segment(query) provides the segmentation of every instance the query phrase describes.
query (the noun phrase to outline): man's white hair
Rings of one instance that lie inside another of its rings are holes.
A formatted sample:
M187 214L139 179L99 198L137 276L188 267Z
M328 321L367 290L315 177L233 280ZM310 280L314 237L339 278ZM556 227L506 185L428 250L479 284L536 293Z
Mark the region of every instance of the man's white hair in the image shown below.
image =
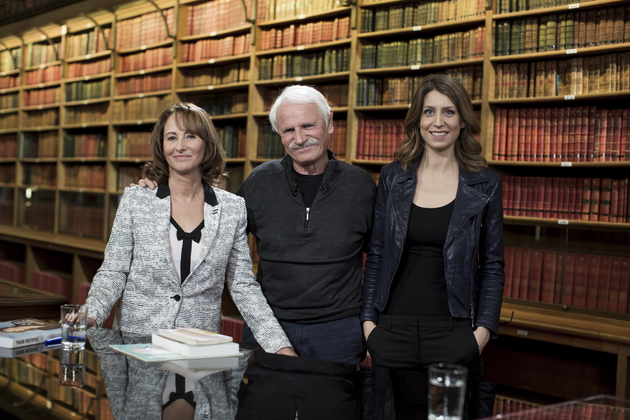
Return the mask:
M278 120L278 109L281 104L295 104L299 105L304 104L315 104L317 107L317 111L325 123L326 127L328 127L331 110L327 100L319 91L312 87L300 85L293 85L285 88L276 100L270 111L269 118L274 131L279 133Z

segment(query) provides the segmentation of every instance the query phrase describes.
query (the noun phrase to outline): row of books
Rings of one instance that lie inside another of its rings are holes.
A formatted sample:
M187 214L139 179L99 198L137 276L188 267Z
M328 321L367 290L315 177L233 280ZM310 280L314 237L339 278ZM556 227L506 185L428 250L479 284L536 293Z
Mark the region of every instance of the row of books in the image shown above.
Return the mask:
M61 80L61 66L57 65L41 69L39 68L25 72L25 85L32 85L44 83L48 83L57 82Z
M25 227L37 230L50 231L54 231L55 217L55 205L54 192L50 191L34 191L31 199L24 202L23 207L20 206L20 211L23 215L23 219L20 219L18 223L21 227Z
M283 28L264 30L262 32L261 50L267 50L315 44L340 40L350 38L351 34L350 21L350 17L344 17L331 20L314 22L298 25L293 25Z
M102 28L105 38L103 36L100 30L96 28L89 32L75 35L67 35L66 40L67 58L80 57L105 51L109 49L112 33L111 28L105 27L107 28Z
M260 80L282 79L287 78L312 76L349 71L350 48L343 48L341 49L329 49L307 54L294 54L277 55L272 58L262 58L260 61Z
M118 101L114 101L113 120L118 122L127 121L154 120L159 116L161 112L168 108L171 104L170 95L166 95L162 96L156 96Z
M560 304L623 313L628 313L628 294L630 290L630 258L580 253L513 247L506 246L504 250L506 282L504 288L504 296L535 301Z
M502 415L506 415L511 413L515 413L531 409L537 407L537 405L524 401L516 400L500 395L496 395L495 399L495 403L493 409L493 416Z
M494 40L493 47L493 56L503 56L601 46L630 42L630 8L624 6L612 8L544 15L543 16L501 21L493 23Z
M170 90L172 86L172 71L168 71L163 73L159 73L140 76L135 76L118 80L118 95L124 95L161 91L166 90Z
M189 6L187 10L186 29L186 35L210 34L214 32L231 28L247 24L244 18L243 3L238 0L214 0ZM245 6L251 19L254 17L252 11L252 4L251 0L245 0Z
M32 185L54 187L56 186L57 171L56 164L52 163L45 163L41 164L23 164L23 185Z
M433 37L394 41L381 41L377 44L363 44L361 51L361 69L414 66L452 62L482 58L484 53L485 27L479 27L468 31L437 35Z
M88 133L84 134L64 135L62 156L65 158L91 158L106 157L106 143L107 139L105 134L99 134Z
M258 129L257 158L264 159L281 159L285 153L279 134L275 132L271 126L264 126L260 125Z
M11 109L19 107L19 96L16 92L15 94L12 94L0 96L0 109Z
M58 86L53 88L40 89L28 90L24 91L23 101L24 107L40 105L55 104L59 103L60 99L59 93L60 89Z
M136 166L119 166L117 172L116 191L122 191L132 183L137 183L138 179L142 179L142 171L140 167Z
M539 62L500 64L496 64L495 85L495 99L502 99L537 97L551 97L556 96L596 94L630 90L630 53L621 53L599 56L583 57L566 60L552 60Z
M104 194L74 193L62 197L64 204L60 209L59 226L59 231L63 233L85 237L103 239L105 214L104 199Z
M56 131L50 131L46 132L24 132L21 134L20 151L20 157L25 158L53 158L57 156L58 135Z
M343 119L334 119L333 122L334 129L333 133L329 135L329 143L328 147L333 152L336 157L340 159L344 159L346 155L347 131L347 120Z
M356 106L406 105L410 104L415 93L418 87L426 75L419 76L397 77L381 78L357 78L357 85ZM473 100L477 100L481 99L482 84L482 66L468 66L458 68L448 69L439 73L443 73L455 78L460 81Z
M539 9L572 4L574 0L499 0L497 4L497 13L507 13ZM582 3L587 3L595 0L587 0Z
M16 177L15 176L15 164L9 164L0 166L0 184L15 184ZM13 213L13 196L5 197L7 190L0 189L0 200L4 200L9 199L10 203L6 210L10 209L9 213Z
M502 180L503 194L503 209L506 216L532 217L550 219L575 220L623 223L630 221L630 212L629 208L630 196L628 178L619 179L605 178L577 178L504 176Z
M72 299L72 279L70 275L60 272L44 271L36 270L31 273L31 279L30 286L37 289L46 291L64 296L70 300Z
M20 82L19 81L20 79L18 75L8 75L10 76L6 76L0 77L0 89L8 89L20 86Z
M104 123L109 122L109 103L98 103L96 104L92 104L88 107L70 107L66 108L65 118L65 124L78 124L97 123L99 122Z
M361 119L359 122L359 130L357 142L357 151L356 158L363 160L392 160L395 151L404 138L404 119L389 119L385 120L375 119Z
M168 34L174 35L175 21L175 16L173 7L162 11L166 19L168 27L168 32L161 13L156 11L132 18L117 22L116 27L116 49L129 49L148 45L161 42L167 40Z
M82 81L66 84L66 102L94 99L105 98L110 96L110 78L105 78L94 81Z
M204 109L211 117L215 116L247 113L248 100L248 96L247 92L239 93L238 91L233 93L208 94L191 98L190 102L192 102Z
M344 107L348 107L349 87L348 83L343 83L339 84L311 85L316 89L323 94L323 95L327 100L329 106L333 108ZM263 108L264 112L269 112L280 93L280 91L273 89L268 89L263 91Z
M54 62L61 60L63 57L63 50L60 42L51 44L45 43L29 43L27 47L26 56L26 67L27 69L31 67Z
M4 159L9 158L16 158L18 150L17 134L0 134L0 158Z
M0 279L2 279L18 283L25 284L25 271L24 264L4 260L0 260Z
M4 50L0 52L0 72L8 72L16 69L16 63L18 68L20 68L22 64L22 48L16 48L11 50Z
M67 69L67 77L71 79L72 78L83 77L105 73L111 72L111 57L104 58L87 62L81 62L69 63Z
M251 51L251 37L249 33L238 36L229 36L218 39L204 39L192 42L182 43L182 62L195 62L232 56L246 54Z
M344 7L349 5L350 2L333 0L307 0L300 2L296 2L292 0L267 0L267 10L265 13L265 20L269 21L294 18L304 15L317 13L331 10L340 7Z
M246 127L239 127L229 125L221 127L216 127L217 135L220 140L226 155L226 158L244 158L245 156L247 141L247 131Z
M183 86L186 88L201 86L211 86L249 81L250 75L249 76L250 64L248 60L230 64L222 66L216 66L200 69L190 70L183 73Z
M118 133L116 137L117 141L116 146L116 158L134 158L151 159L152 154L151 149L151 132L148 131L144 132L137 132L134 131L130 132Z
M496 109L495 116L493 159L511 161L566 162L619 161L630 160L630 147L627 146L629 109L603 109L592 106L582 106L580 107L545 108Z
M454 1L449 0L445 1L431 1L420 3L410 3L402 5L397 5L380 8L361 8L361 33L373 32L434 24L469 18L476 16L481 16L485 14L485 3L478 0L464 0Z
M131 72L172 65L173 61L173 46L151 49L128 55L124 55L120 57L120 73Z
M65 175L65 187L74 188L99 189L105 189L105 176L106 170L105 165L98 164L94 165L76 164L78 165L66 165L64 173Z
M18 118L17 114L10 114L8 115L0 115L0 129L14 129L18 127Z

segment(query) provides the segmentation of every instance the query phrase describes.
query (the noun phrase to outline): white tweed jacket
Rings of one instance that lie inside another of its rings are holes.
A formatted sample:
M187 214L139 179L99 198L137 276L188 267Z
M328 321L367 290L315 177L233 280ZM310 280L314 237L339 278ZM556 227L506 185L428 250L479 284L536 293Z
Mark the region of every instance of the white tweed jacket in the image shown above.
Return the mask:
M161 329L181 327L195 327L219 333L222 292L225 284L242 315L251 328L258 343L268 352L275 352L283 347L291 347L290 342L273 314L253 274L246 233L247 220L245 202L241 197L209 186L205 186L204 226L201 236L201 256L181 285L172 261L169 238L171 206L169 187L165 185L153 191L138 187L126 188L118 209L102 265L94 277L86 303L89 308L89 315L101 326L117 301L119 302L113 328L129 332L149 334Z

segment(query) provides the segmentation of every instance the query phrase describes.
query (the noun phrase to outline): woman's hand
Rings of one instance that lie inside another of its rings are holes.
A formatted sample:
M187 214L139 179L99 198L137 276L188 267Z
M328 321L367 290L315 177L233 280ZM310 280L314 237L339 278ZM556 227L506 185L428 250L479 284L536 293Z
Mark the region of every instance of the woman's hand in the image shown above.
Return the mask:
M79 319L81 315L81 313L77 313L75 314L67 314L66 317L66 322L71 323L76 323ZM93 318L88 316L87 323L87 328L90 328L98 326ZM63 320L60 320L59 323L61 325Z
M149 179L141 179L138 181L138 185L142 188L150 188L148 189L153 190L157 187L157 183ZM137 184L131 183L130 186L131 187L135 186Z
M365 321L363 324L363 330L366 341L368 340L369 336L373 330L377 325L372 321Z
M473 333L477 341L477 342L479 349L479 354L481 354L486 345L489 341L491 335L489 329L488 329L484 327L478 327Z
M284 355L287 356L298 357L297 355L291 347L283 347L274 354Z

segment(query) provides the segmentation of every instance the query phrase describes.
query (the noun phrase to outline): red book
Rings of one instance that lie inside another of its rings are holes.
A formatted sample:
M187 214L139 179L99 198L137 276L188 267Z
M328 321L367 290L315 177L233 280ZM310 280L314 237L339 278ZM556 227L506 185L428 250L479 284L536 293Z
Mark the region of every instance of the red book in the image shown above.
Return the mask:
M501 138L500 143L499 156L500 160L508 160L507 153L508 155L508 143L507 145L508 139L508 109L500 109L501 113L500 118L501 116L500 127L500 134Z
M527 217L531 215L529 210L531 205L530 200L532 195L527 192L531 191L530 182L531 177L521 177L521 188L520 211L520 216Z
M545 196L545 191L544 178L540 177L533 178L534 182L534 192L533 196L535 201L534 206L534 210L533 217L542 218L543 216Z
M548 108L544 108L544 143L539 145L538 149L542 158L537 161L543 161L547 162L550 160L552 137L552 109ZM557 135L557 125L556 127L556 137ZM539 142L541 139L539 136ZM557 141L557 138L553 140Z
M364 159L363 153L365 140L365 120L361 119L359 123L359 134L357 144L357 151L356 155L357 159Z
M556 256L557 256L556 268L555 277L555 283L553 299L553 303L559 304L562 303L563 296L564 291L563 288L565 284L565 252L557 252ZM570 293L569 295L569 305L570 303Z
M533 301L541 301L541 287L543 264L543 259L544 251L536 249L532 249L530 258L527 299Z
M532 152L533 157L532 161L543 162L543 155L545 139L545 133L548 132L548 127L545 126L545 109L539 109L538 116L538 130L536 138L536 143L533 143L532 146L533 151Z
M619 180L613 178L611 185L610 213L610 217L609 222L618 222L619 200Z
M611 257L607 256L601 256L600 259L598 280L597 297L597 309L602 310L607 310L609 305L609 299L611 276Z
M569 178L560 178L559 184L558 195L558 219L567 219L568 197L568 184Z
M506 147L500 143L506 140L501 135L501 124L502 120L501 115L505 109L498 109L495 114L494 136L493 147L493 160L505 160L504 152ZM503 156L501 156L501 149L503 149Z
M558 108L550 108L549 124L550 130L549 139L549 144L545 146L545 157L544 161L549 162L549 161L554 162L557 153L558 135ZM547 116L544 117L547 118Z
M574 161L577 159L568 157L568 142L575 139L579 139L579 125L572 127L570 123L570 113L573 108L567 107L563 109L562 116L562 140L558 147L559 155L559 161ZM573 111L574 113L577 111Z
M582 192L582 203L581 220L585 221L590 220L590 214L591 202L590 204L591 196L591 186L592 182L591 178L584 178Z
M624 313L629 313L628 301L628 297L630 292L630 259L626 258L622 258L620 263L621 267L620 272L620 281L619 288L618 301L617 312Z
M545 191L544 195L543 216L545 218L551 218L551 204L553 193L553 178L549 177L540 178L540 181L544 183L544 189Z
M518 141L518 148L517 161L525 161L526 143L527 122L526 117L528 109L520 108L520 119Z
M619 292L621 276L621 258L616 257L612 257L610 260L611 269L609 286L607 310L616 312L617 311L619 296Z
M556 284L557 260L557 251L553 250L548 250L543 253L542 272L542 280L540 301L550 303L554 303L554 296Z
M620 195L619 200L619 205L620 209L618 212L618 222L623 223L628 222L628 196L629 192L628 185L628 178L626 178L620 181L619 191Z
M611 201L612 179L610 178L602 178L601 181L600 202L599 211L599 221L606 222L610 220Z
M619 150L619 160L624 161L629 159L626 155L626 150L629 149L627 145L628 129L628 115L629 117L628 109L623 109L622 112L620 132L621 131Z
M513 216L522 216L525 214L521 213L522 181L522 177L516 176L512 178L513 183L512 187L513 191Z
M511 297L515 298L519 298L520 285L521 273L521 268L523 264L523 253L524 249L519 247L514 247L514 257L513 272L511 290Z
M590 309L596 309L598 296L597 295L599 285L598 284L600 268L600 256L596 255L591 255L588 259L587 279L586 284L586 307Z
M529 248L524 248L522 254L521 266L520 277L520 283L518 291L518 297L521 299L528 299L529 279L531 265L531 260L532 250Z
M616 108L613 112L613 130L611 135L612 139L611 144L611 149L609 155L612 161L621 161L620 149L621 151L621 140L623 128L622 127L622 110Z
M502 178L501 176L502 190L502 204L503 208L504 216L509 215L510 215L509 206L509 190L510 186L508 181L509 177L510 176L503 176Z
M530 127L528 137L527 135L526 154L526 161L535 161L535 153L537 141L538 131L538 107L532 110L531 116L528 121L528 127Z
M586 307L587 295L588 265L588 259L586 255L575 253L574 258L573 285L572 300L572 305L579 307Z
M506 151L506 160L511 161L516 159L512 152L514 139L513 133L514 133L515 120L518 120L518 109L509 109L507 115L507 128Z
M572 220L582 220L582 209L584 178L575 178L575 207L572 216Z
M597 110L595 120L595 135L593 145L593 152L592 161L599 161L602 153L602 138L604 151L605 154L605 147L606 131L607 124L606 115L603 110Z
M578 186L577 185L577 178L568 178L566 186L565 197L567 200L567 205L565 209L564 219L575 220L576 216L576 198ZM581 189L581 183L580 186Z
M514 268L514 248L507 246L504 249L505 273L505 280L503 296L506 297L512 297L511 291L512 292L511 288L512 284Z
M576 264L577 254L573 253L565 253L564 270L563 295L562 304L567 305L574 305L574 281L576 268Z
M551 205L550 214L550 218L555 219L559 218L559 213L560 187L560 177L552 177L552 184L551 188L552 188L551 200L550 207Z
M507 196L507 201L506 199L507 204L504 208L504 214L510 216L514 215L514 182L515 176L505 176L502 183L503 185L503 194Z
M591 182L590 209L590 214L589 221L599 221L600 205L600 197L601 179L597 178L592 178Z

